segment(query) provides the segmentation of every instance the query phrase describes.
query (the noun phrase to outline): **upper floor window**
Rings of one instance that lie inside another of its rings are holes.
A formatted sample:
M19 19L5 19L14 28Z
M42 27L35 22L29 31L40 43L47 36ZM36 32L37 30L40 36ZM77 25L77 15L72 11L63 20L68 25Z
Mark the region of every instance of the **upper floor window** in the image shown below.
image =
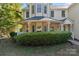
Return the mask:
M65 17L65 11L63 9L62 13L62 17Z
M41 4L37 4L37 12L41 12Z
M46 15L47 11L47 6L44 6L44 12Z
M32 5L32 14L34 14L34 5Z
M51 11L51 17L54 17L54 11Z
M26 18L30 17L29 16L29 12L26 12Z
M27 4L27 8L29 8L29 4Z

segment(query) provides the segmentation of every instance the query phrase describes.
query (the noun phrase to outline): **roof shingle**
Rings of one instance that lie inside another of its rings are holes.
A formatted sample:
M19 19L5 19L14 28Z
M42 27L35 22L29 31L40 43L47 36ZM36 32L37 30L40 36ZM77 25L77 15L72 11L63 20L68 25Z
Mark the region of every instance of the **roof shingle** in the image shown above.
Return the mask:
M39 20L46 17L43 16L36 16L32 17L25 20Z

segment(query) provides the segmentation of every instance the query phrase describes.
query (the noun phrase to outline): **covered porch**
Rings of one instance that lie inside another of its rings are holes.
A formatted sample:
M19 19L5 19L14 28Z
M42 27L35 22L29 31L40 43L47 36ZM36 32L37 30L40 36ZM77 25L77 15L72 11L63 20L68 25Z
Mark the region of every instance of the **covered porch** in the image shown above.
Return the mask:
M47 20L42 20L44 21L30 21L24 22L23 26L24 30L22 31L27 32L42 32L55 31L61 30L60 27L60 23L56 22L52 22Z
M26 20L21 23L23 25L21 29L21 32L43 32L56 31L72 31L72 26L73 28L72 22L68 19L67 19L63 21L54 20L49 18L44 18L40 19L34 19Z

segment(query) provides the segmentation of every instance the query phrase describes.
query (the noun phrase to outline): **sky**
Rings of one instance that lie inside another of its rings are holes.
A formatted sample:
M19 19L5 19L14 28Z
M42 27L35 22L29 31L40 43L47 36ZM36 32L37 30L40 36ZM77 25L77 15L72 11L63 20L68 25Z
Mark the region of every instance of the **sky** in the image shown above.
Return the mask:
M53 3L53 6L65 6L69 5L69 3Z
M70 4L68 3L52 3L53 6L68 6ZM25 4L23 4L23 7L27 7L27 5Z

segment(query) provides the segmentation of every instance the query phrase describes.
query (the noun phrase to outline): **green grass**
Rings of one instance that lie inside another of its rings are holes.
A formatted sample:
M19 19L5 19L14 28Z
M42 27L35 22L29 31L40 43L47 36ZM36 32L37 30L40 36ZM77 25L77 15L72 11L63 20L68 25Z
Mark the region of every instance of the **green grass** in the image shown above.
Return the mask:
M0 55L5 56L48 56L61 55L79 55L79 46L75 47L77 46L71 45L69 43L59 44L61 45L47 46L40 46L36 47L26 46L20 46L14 43L13 43L9 40L0 40ZM66 51L66 49L77 49L77 53L75 54L69 54L69 51ZM63 53L64 52L66 53Z

